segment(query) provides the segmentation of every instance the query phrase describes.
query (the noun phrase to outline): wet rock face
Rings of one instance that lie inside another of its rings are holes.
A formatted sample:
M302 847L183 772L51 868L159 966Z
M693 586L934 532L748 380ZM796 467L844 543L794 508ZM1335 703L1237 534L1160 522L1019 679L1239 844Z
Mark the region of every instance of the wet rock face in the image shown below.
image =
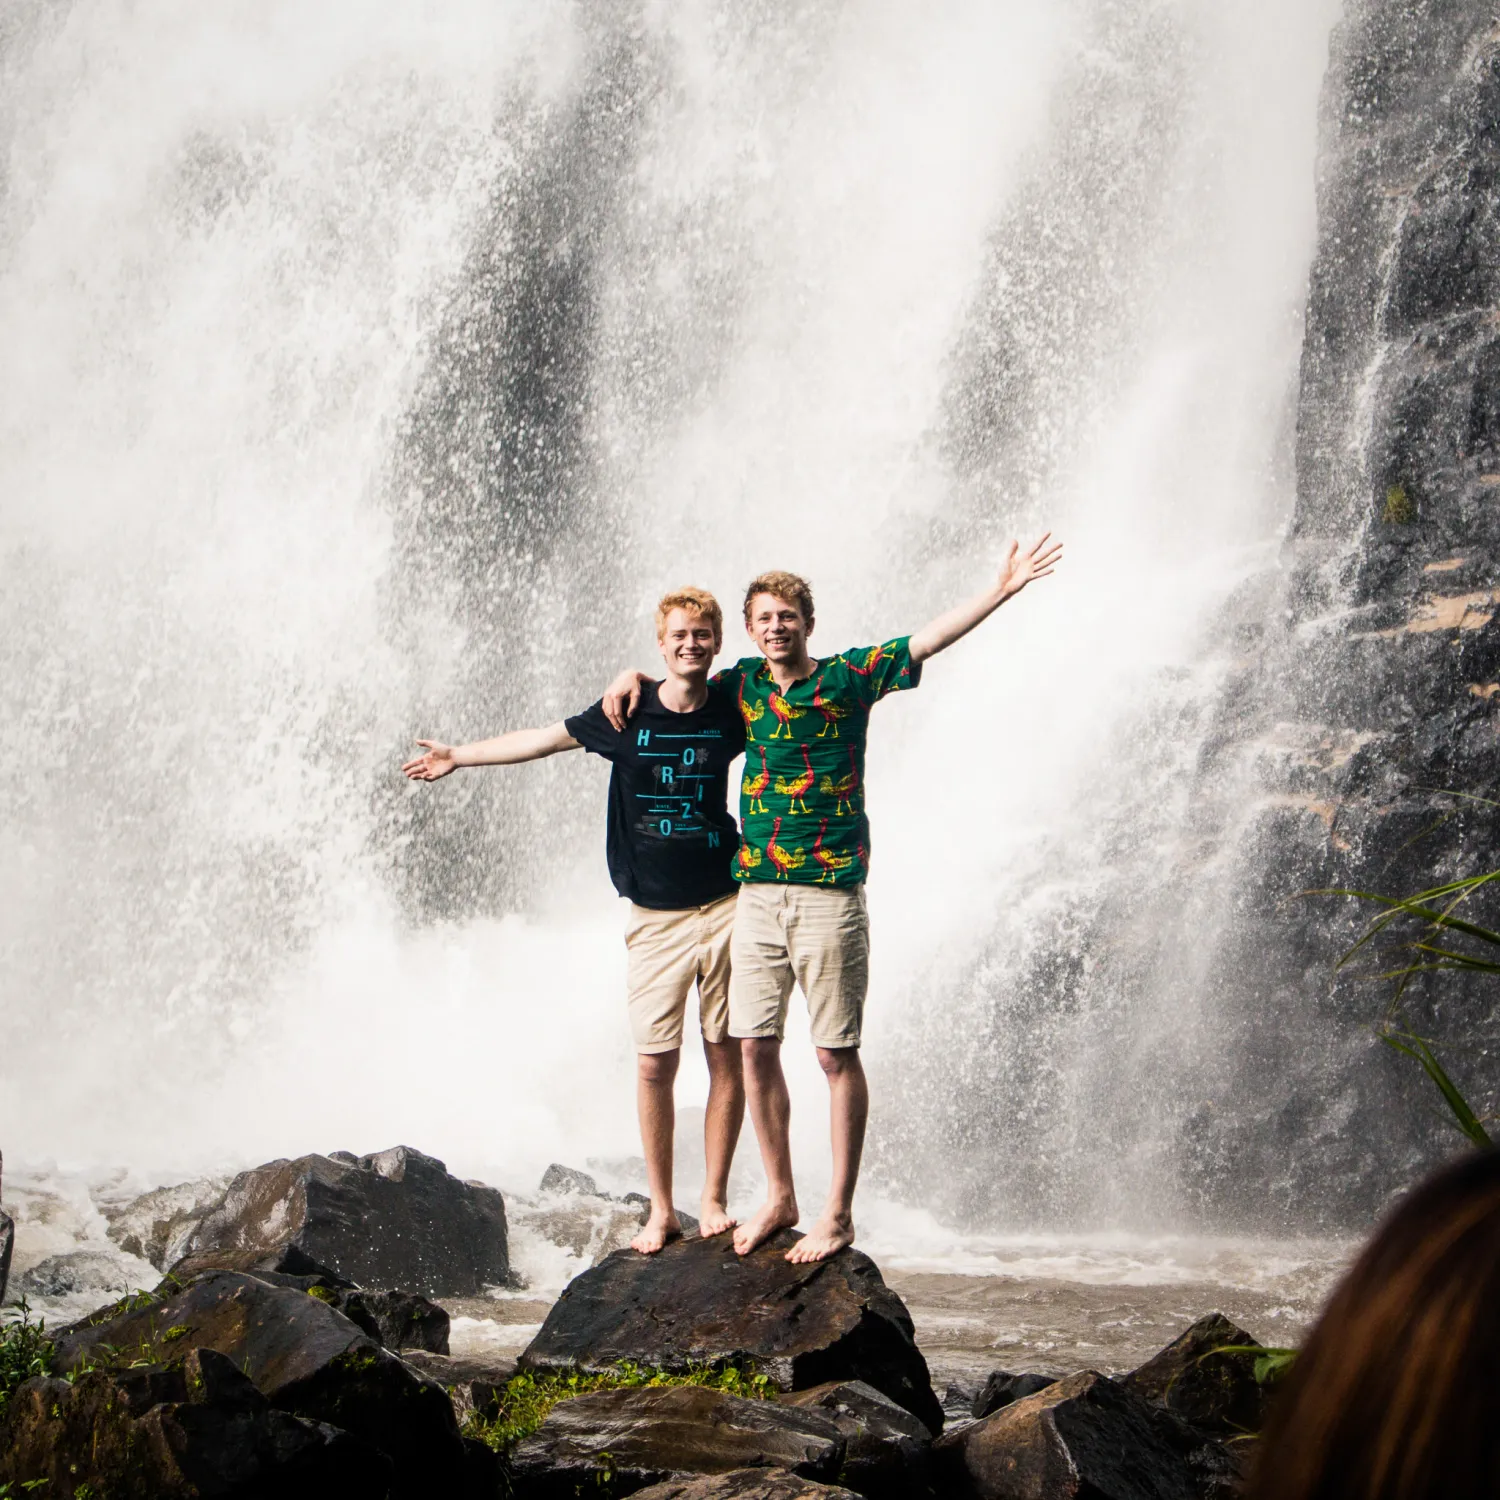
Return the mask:
M442 1162L406 1147L358 1158L346 1153L277 1161L235 1177L221 1205L203 1220L176 1269L181 1276L208 1269L265 1270L300 1275L324 1272L364 1287L398 1287L433 1297L478 1295L486 1285L506 1284L509 1270L504 1202L498 1190L462 1182L448 1174Z
M449 1487L461 1494L468 1463L458 1432L452 1405L442 1387L421 1377L336 1309L305 1290L240 1273L220 1271L203 1274L184 1289L164 1298L133 1297L64 1331L57 1340L56 1364L64 1372L95 1364L110 1368L137 1362L164 1366L198 1351L214 1351L230 1359L270 1406L310 1421L334 1426L387 1457L392 1467L395 1496L420 1496Z
M591 1369L627 1361L681 1371L691 1364L750 1363L785 1389L803 1389L830 1381L862 1380L918 1418L933 1432L941 1430L943 1417L905 1307L867 1256L851 1249L814 1265L792 1265L783 1256L797 1236L786 1230L746 1257L735 1255L730 1237L684 1238L651 1257L620 1250L569 1284L520 1359L523 1370Z
M969 1414L977 1421L1012 1403L1045 1389L1055 1382L1056 1377L1029 1372L1015 1373L999 1370L992 1372L979 1392L972 1398Z
M984 1500L1211 1500L1229 1500L1236 1471L1227 1454L1172 1416L1099 1373L1087 1371L1071 1376L941 1440L933 1453L938 1493Z
M845 1439L845 1448L839 1482L871 1500L917 1500L930 1492L930 1452L933 1434L918 1419L863 1381L830 1383L781 1397L784 1404L815 1410L832 1417Z
M845 1444L837 1423L824 1413L765 1401L746 1400L701 1386L601 1391L557 1404L535 1435L522 1442L511 1456L511 1477L518 1500L570 1500L582 1487L624 1494L673 1478L729 1472L750 1467L780 1467L808 1479L831 1481L838 1475Z
M336 1428L276 1410L228 1358L205 1348L167 1365L87 1372L72 1382L44 1377L25 1382L11 1398L0 1426L0 1483L37 1485L59 1494L91 1491L121 1500L192 1500L200 1496L303 1500L334 1494L356 1494L373 1500L390 1492L391 1463L373 1447Z
M1255 1354L1218 1352L1227 1349L1253 1349L1261 1347L1257 1339L1216 1312L1198 1320L1178 1338L1130 1374L1120 1378L1120 1384L1145 1399L1165 1407L1204 1432L1225 1438L1259 1432L1263 1426L1267 1392L1254 1378Z
M4 1302L6 1294L14 1245L14 1220L7 1214L0 1210L0 1303Z
M1184 1086L1179 1141L1183 1178L1208 1218L1225 1223L1364 1229L1389 1196L1442 1159L1454 1143L1414 1069L1373 1040L1391 988L1335 967L1374 910L1344 898L1298 894L1329 888L1407 894L1500 865L1500 809L1442 795L1445 789L1490 798L1500 777L1500 331L1491 314L1500 293L1500 42L1484 0L1350 0L1333 35L1323 101L1318 244L1310 283L1297 412L1297 499L1271 608L1242 624L1247 638L1202 760L1208 785L1222 786L1234 878L1214 898L1225 919L1205 981L1213 1045ZM1500 1040L1500 1010L1488 983L1444 974L1407 991L1407 1016L1417 1031L1445 1039L1456 1076L1482 1113L1499 1101L1479 1057Z

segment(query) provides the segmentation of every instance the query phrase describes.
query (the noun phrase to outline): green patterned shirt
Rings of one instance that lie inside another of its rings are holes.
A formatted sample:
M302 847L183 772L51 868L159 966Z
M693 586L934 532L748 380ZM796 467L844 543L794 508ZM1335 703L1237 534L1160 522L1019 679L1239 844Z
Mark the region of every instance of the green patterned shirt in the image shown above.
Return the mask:
M878 646L859 648L817 661L810 676L793 684L783 696L764 658L746 658L715 675L713 682L736 694L748 737L740 803L741 845L734 869L741 882L786 881L846 886L863 882L869 870L870 836L864 796L865 753L870 709L887 693L918 686L922 668L911 660L908 638L902 637Z

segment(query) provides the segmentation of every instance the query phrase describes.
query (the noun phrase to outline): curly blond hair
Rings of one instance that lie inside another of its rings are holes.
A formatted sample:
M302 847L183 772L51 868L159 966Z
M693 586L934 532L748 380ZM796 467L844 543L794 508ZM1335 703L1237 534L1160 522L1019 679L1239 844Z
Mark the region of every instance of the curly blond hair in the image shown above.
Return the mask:
M684 586L668 592L658 602L655 616L658 642L664 638L668 616L673 609L679 608L702 615L712 625L716 650L723 644L723 620L722 609L715 597L707 591L693 586Z
M748 585L744 598L745 624L750 625L752 601L760 594L769 594L797 606L809 630L814 622L814 608L811 587L807 580L791 572L780 570L772 570L759 575Z

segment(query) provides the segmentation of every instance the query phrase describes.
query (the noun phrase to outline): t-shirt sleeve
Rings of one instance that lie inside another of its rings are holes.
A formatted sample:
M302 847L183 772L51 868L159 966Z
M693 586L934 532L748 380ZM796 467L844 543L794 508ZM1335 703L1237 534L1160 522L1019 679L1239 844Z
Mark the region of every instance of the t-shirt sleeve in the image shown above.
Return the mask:
M587 751L612 761L619 751L623 738L622 734L613 727L604 713L601 699L580 714L564 719L566 731Z
M722 669L710 677L709 685L730 695L737 695L742 681L744 665L742 661Z
M859 697L869 705L877 702L889 693L918 687L921 677L921 663L914 662L910 655L910 637L900 637L876 646L859 648L842 653Z

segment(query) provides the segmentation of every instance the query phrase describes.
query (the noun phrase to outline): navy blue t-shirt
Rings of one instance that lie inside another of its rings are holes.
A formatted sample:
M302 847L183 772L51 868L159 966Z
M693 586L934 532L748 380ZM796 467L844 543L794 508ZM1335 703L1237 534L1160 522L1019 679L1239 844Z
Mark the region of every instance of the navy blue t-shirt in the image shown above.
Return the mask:
M623 733L614 729L604 714L601 701L564 722L568 733L590 752L612 761L607 824L607 861L617 891L644 908L671 910L703 905L735 893L738 885L731 874L739 840L737 825L728 810L729 764L744 750L744 724L734 695L712 687L703 709L676 714L661 704L657 683L644 684L638 710Z

